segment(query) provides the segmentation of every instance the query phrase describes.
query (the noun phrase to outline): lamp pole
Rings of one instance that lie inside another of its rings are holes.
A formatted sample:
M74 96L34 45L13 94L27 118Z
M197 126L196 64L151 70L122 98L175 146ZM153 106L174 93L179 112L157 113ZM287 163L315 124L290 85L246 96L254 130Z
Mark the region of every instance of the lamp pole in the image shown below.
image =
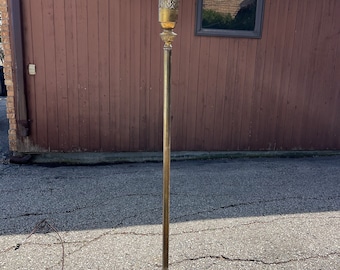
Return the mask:
M170 166L171 156L170 158L171 150L171 119L170 106L171 88L170 90L171 82L171 61L172 43L176 35L172 30L175 28L178 17L179 0L159 0L159 21L163 30L163 31L160 35L164 43L164 94L163 117L163 270L168 269L169 259L169 238L170 208Z

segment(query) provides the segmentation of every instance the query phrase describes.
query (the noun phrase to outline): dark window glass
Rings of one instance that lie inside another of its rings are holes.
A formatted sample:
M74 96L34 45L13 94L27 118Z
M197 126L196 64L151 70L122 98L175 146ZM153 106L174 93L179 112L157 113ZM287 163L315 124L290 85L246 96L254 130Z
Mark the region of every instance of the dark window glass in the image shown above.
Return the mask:
M196 34L199 35L225 36L238 37L252 37L257 38L261 37L262 23L264 0L198 0L197 9Z

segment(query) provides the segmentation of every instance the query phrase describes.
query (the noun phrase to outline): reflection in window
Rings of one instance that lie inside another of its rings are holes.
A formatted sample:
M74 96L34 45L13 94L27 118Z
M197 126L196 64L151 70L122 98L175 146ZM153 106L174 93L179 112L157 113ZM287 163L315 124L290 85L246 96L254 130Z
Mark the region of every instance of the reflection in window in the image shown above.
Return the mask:
M261 33L262 16L263 6L263 0L198 0L197 21L196 34L201 35L235 36L252 37L260 37Z

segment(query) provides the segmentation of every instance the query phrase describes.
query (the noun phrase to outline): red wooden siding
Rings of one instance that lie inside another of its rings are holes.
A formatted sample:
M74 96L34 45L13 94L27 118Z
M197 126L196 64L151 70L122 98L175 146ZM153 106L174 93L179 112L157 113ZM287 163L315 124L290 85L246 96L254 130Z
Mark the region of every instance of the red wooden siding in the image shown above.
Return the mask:
M265 6L262 39L203 37L194 35L196 11L195 0L181 1L179 21L176 30L178 34L173 46L172 99L172 150L243 150L340 149L340 15L340 0L267 0ZM25 64L34 63L38 71L35 76L26 75L31 126L31 145L26 151L160 151L162 146L162 43L159 37L160 29L158 22L158 0L137 1L131 0L24 0L22 4L23 14Z

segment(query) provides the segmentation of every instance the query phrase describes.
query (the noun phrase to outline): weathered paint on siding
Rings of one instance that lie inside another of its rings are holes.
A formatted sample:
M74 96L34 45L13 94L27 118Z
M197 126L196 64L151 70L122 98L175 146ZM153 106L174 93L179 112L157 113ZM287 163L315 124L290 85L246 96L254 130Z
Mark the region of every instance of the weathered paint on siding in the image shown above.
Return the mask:
M265 6L262 39L207 37L194 36L196 10L194 0L181 1L179 22L176 30L178 34L173 47L172 116L172 150L251 150L324 149L340 149L340 15L340 1L334 0L267 0ZM160 151L162 146L162 43L159 37L158 10L157 1L109 0L22 0L24 29L25 67L30 63L36 64L37 76L26 75L31 126L31 147L23 150L28 151L35 149L55 151Z

